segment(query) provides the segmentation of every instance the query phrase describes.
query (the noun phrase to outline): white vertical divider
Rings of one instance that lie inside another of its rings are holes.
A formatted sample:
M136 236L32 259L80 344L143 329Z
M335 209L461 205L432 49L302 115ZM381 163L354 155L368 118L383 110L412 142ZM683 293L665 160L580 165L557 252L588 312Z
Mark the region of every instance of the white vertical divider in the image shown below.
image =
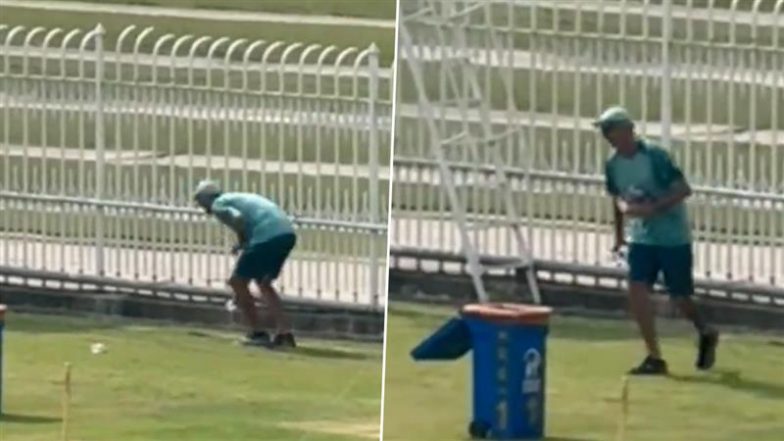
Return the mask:
M691 131L693 125L694 95L699 91L699 87L694 87L694 73L697 68L694 64L695 56L694 58L695 46L693 43L694 37L694 22L696 17L689 12L686 22L686 43L683 48L683 67L686 71L684 94L685 102L684 120L685 132L685 145L683 155L684 160L683 165L684 170L688 173L692 182L695 182L694 161L694 149L692 141ZM693 0L688 0L687 7L693 8Z
M263 53L261 62L260 75L260 89L261 107L260 122L261 126L259 135L260 141L259 145L261 162L260 191L265 194L272 194L269 188L267 178L267 161L269 149L269 141L273 136L268 127L270 125L268 115L272 115L277 112L270 111L270 104L278 102L278 99L269 91L268 80L270 73L268 70L269 57L279 48L283 47L284 43L281 41L275 41L268 46ZM280 112L280 107L277 111Z
M31 183L30 174L31 169L29 160L31 143L29 138L31 130L30 123L31 104L26 100L21 101L22 133L22 148L21 192L25 194L29 192ZM22 90L28 92L30 79L29 65L31 57L29 50L35 36L45 31L44 27L35 27L27 33L23 43L22 70L19 80ZM22 241L22 259L28 268L30 264L28 252L31 244L27 241ZM20 204L20 208L24 208L24 204ZM23 231L27 228L27 222Z
M6 89L10 91L4 94L3 118L4 145L3 190L8 191L17 190L13 185L11 177L12 170L11 163L11 155L10 116L12 112L11 107L11 95L12 85L16 80L12 78L11 63L11 54L9 49L16 35L27 29L23 26L16 26L9 31L5 37L3 50L4 58L4 76ZM10 241L4 241L3 262L7 264L11 263L11 246ZM5 220L5 224L9 226L13 224L13 216L10 209L6 209L3 214ZM13 201L9 200L8 205L13 206Z
M224 57L223 64L223 87L221 91L222 95L223 126L224 176L224 184L228 189L232 169L231 160L234 156L234 149L235 145L232 141L231 136L238 115L242 115L242 111L238 108L236 97L238 92L233 88L231 78L233 72L232 65L234 52L248 41L245 39L236 39L229 46ZM239 191L248 191L244 187ZM237 190L236 186L231 190ZM243 96L246 94L242 91Z
M662 68L661 107L662 115L661 119L662 125L662 143L665 148L672 149L672 138L671 134L672 120L672 62L670 52L672 41L672 24L673 19L672 12L672 0L663 0L664 11L662 37L661 41L662 47Z
M301 53L297 65L297 83L295 95L295 109L297 121L296 128L296 159L297 167L296 190L296 199L299 210L304 210L306 206L305 201L305 183L304 178L305 172L304 168L306 143L306 129L311 126L314 119L313 113L319 111L306 104L306 98L307 92L304 85L304 75L307 68L307 59L310 54L320 49L322 45L316 44L311 44L304 49Z
M124 163L124 144L122 136L124 126L123 122L124 114L116 110L112 119L114 131L114 156L115 160L113 181L108 197L112 199L128 200L130 196L130 187L122 185L126 177ZM111 90L107 95L109 102L116 106L127 99L123 75L123 44L126 38L136 30L137 26L131 24L119 34L115 43L113 68L115 72ZM131 252L123 238L128 234L125 230L128 211L120 210L118 214L113 217L115 225L114 235L116 240L114 251L115 257L114 262L107 262L107 273L111 273L116 277L121 277L122 271L126 256Z
M378 122L379 86L378 82L379 66L379 49L374 43L369 47L368 60L369 80L368 89L369 113L368 111L369 125L369 202L370 222L375 225L381 222L380 215L381 207L379 197L379 172L380 129ZM379 279L380 253L378 249L378 241L374 234L369 234L370 243L369 292L373 308L378 308L380 299Z
M104 190L106 183L105 174L106 163L104 113L104 95L103 91L104 73L104 42L105 28L99 23L94 30L95 52L95 140L96 157L95 188L95 197L99 204L96 208L97 212L95 238L95 271L98 276L105 276L104 255L105 249L105 209L102 203L104 196Z
M286 173L283 166L286 161L287 153L287 147L289 144L289 136L295 133L295 140L298 139L301 128L301 120L302 116L296 112L300 100L296 93L294 98L287 97L288 82L289 76L287 75L286 68L290 56L293 56L305 45L301 43L294 43L287 46L282 54L278 68L278 74L279 83L278 91L280 95L282 117L280 122L279 135L278 155L277 162L282 165L278 169L278 178L279 200L285 200L287 198L296 198L296 193L286 192L289 187L286 182ZM290 203L295 202L297 199L290 199ZM298 65L298 72L302 67Z
M364 61L368 54L368 50L364 50L355 58L353 67L351 108L349 114L350 127L349 131L351 138L351 163L355 171L359 166L359 146L364 126L361 121L363 108L360 96L359 86L360 82L360 66ZM351 180L351 189L352 199L350 203L353 215L360 212L360 199L357 173L353 173ZM336 179L341 182L342 178L340 171L339 166L336 162Z
M85 64L86 47L88 42L94 37L95 29L85 35L81 40L79 50L79 60L78 77L77 81L79 93L78 99L78 123L77 127L78 133L78 146L79 152L77 178L78 183L76 188L72 195L83 195L87 194L86 187L86 177L87 171L85 167L87 146L85 137L86 115L88 110L85 104L88 98L88 88L86 83ZM84 207L76 203L75 208L77 223L77 242L78 246L77 250L79 271L81 275L84 268L84 254L86 250L84 246L85 230L85 223L83 218Z
M250 58L255 49L265 44L265 40L257 40L248 46L244 52L242 58L243 62L242 77L241 102L240 119L241 117L241 147L242 163L246 165L242 169L241 182L242 188L248 188L249 183L248 176L249 167L247 166L249 158L250 131L256 122L256 112L249 109L252 104L251 94L249 86L249 75L251 71L249 66ZM254 192L259 193L257 185ZM263 168L258 172L263 173ZM259 182L255 181L256 185Z
M311 215L320 218L324 209L323 192L323 186L324 178L322 175L322 151L324 148L324 133L325 129L330 123L330 117L326 107L320 104L318 122L315 134L315 156L314 160L316 180L315 187L315 210ZM315 94L318 98L323 96L323 68L329 55L333 53L337 48L333 45L326 48L321 52L317 61L315 79ZM321 266L319 263L318 267L320 270ZM319 286L321 280L319 276ZM319 239L322 235L323 234L319 234Z
M350 133L351 129L351 124L344 124L339 118L335 121L334 140L334 169L333 187L334 203L333 208L338 212L340 212L342 205L340 198L341 194L339 174L340 172L342 138L346 133ZM339 54L335 61L334 82L334 91L333 95L341 110L346 110L348 106L346 105L345 101L341 99L341 82L343 63L345 59L357 52L356 48L351 47L344 50Z
M715 96L714 77L715 69L707 68L707 75L706 114L706 128L707 132L706 147L707 151L712 151L714 144L713 126L715 115ZM707 65L712 66L717 60L718 48L715 41L715 23L713 19L713 13L715 5L715 0L710 0L707 13L708 23L708 54ZM710 278L714 267L713 262L717 260L716 255L713 251L713 244L709 242L704 248L704 254L703 258L706 263L706 277ZM706 183L711 183L715 182L713 155L704 155L705 166L704 170ZM704 218L705 224L709 232L713 232L714 222L715 217L705 210L706 214ZM711 200L706 197L706 202Z
M42 44L42 50L40 59L41 67L40 87L42 92L40 96L43 100L41 111L42 139L41 140L42 151L41 164L41 191L47 194L51 193L51 183L54 176L53 171L49 171L49 164L48 155L51 142L48 135L49 121L50 120L49 103L50 99L56 99L56 84L49 72L49 62L48 64L49 49L51 42L56 36L62 33L62 29L58 28L54 28L47 33ZM48 220L49 207L45 206L41 213L41 223L42 249L41 251L44 267L47 267L46 260L49 254L50 243L46 238L51 236L50 227Z
M2 115L3 139L4 151L2 167L4 178L0 185L0 191L10 191L9 185L7 185L8 173L10 162L10 156L9 127L10 123L9 119L10 111L8 104L10 94L6 93L3 100ZM0 206L0 227L5 231L10 231L10 208L11 201L7 199L2 199ZM3 87L7 90L9 87L10 79L9 75L10 67L8 60L10 57L6 46L8 42L7 35L3 42L3 58L4 64ZM9 254L9 241L3 241L2 258L1 262L6 265L10 263ZM9 26L0 24L0 32L6 31ZM4 276L4 282L9 281Z
M213 153L213 128L216 123L215 110L216 104L220 103L220 98L217 94L217 91L213 89L213 71L214 69L213 62L215 58L215 52L223 45L230 41L229 37L221 37L213 42L210 46L205 61L205 67L206 83L205 94L207 98L205 103L206 109L206 140L205 138L206 147L205 158L211 158ZM205 165L206 169L206 177L212 180L212 161L207 160ZM226 181L223 185L229 185Z

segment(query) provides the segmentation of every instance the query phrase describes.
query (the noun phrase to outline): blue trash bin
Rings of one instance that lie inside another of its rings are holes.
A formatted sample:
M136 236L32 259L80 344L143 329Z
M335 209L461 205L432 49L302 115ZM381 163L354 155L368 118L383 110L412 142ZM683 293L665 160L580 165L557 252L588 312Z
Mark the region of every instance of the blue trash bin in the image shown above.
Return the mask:
M551 309L545 307L511 304L485 304L463 306L459 317L451 319L412 351L414 360L442 360L457 359L473 348L473 416L468 429L471 437L478 438L534 440L543 438L545 426L545 396L546 340Z

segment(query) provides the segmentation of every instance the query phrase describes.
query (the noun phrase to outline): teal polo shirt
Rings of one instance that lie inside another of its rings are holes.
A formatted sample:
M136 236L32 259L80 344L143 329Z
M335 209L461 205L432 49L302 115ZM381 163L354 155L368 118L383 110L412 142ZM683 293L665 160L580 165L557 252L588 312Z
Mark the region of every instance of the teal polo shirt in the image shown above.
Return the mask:
M223 223L235 231L244 233L248 243L243 245L251 246L263 243L282 235L294 233L293 225L287 214L276 204L270 200L259 195L248 193L224 193L214 200L210 211Z
M615 153L605 164L606 189L610 195L631 202L657 199L667 193L675 183L685 179L681 170L675 163L667 151L647 140L638 140L638 151L631 157L625 157ZM648 219L630 218L628 222L627 243L663 246L678 246L690 244L692 239L686 204L682 202Z

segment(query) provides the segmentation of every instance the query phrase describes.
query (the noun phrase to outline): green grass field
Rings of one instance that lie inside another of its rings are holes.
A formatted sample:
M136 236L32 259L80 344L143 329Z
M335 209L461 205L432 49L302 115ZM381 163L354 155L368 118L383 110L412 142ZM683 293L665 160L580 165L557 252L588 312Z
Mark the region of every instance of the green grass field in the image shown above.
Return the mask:
M179 8L226 10L293 14L316 15L329 15L361 18L395 20L395 0L384 0L369 2L360 2L356 0L302 0L295 2L287 0L87 0L96 3L115 3L144 6L153 6Z
M693 369L694 344L690 328L681 322L659 321L659 327L663 335L663 349L673 375L665 379L633 379L630 383L630 414L626 441L688 440L693 441L779 441L784 438L784 377L780 374L784 361L784 338L743 333L728 333L724 336L716 369L711 373L698 373ZM632 324L624 321L557 317L552 324L548 347L547 439L551 441L602 441L615 439L622 375L641 355L642 347ZM424 308L390 303L388 330L385 405L385 441L443 441L467 439L466 427L470 418L469 358L451 363L414 364L408 352L447 318L451 312L441 308Z
M137 25L140 29L149 26L155 27L159 36L169 32L179 35L191 34L196 36L207 35L233 38L262 39L269 41L281 40L291 42L318 43L325 47L332 44L342 47L354 46L365 48L374 42L379 46L381 66L390 66L394 55L394 28L376 28L364 26L304 25L300 26L276 22L224 22L212 20L176 19L162 17L129 15L119 12L110 14L58 11L46 11L25 8L3 7L0 22L13 25L42 26L49 28L60 27L64 29L81 28L91 28L101 21L107 32L105 39L107 48L114 48L114 43L121 30L131 24ZM304 2L278 1L245 2L203 1L194 1L181 2L183 8L192 7L230 9L299 14L308 11L316 16L321 14L359 16L381 16L394 20L394 0L380 0L368 3L345 0L314 1ZM174 1L137 2L125 1L115 3L149 4L167 6L177 6ZM154 38L149 38L145 50L153 43Z
M74 441L187 440L256 440L261 439L315 441L377 439L380 412L381 346L313 341L304 341L297 353L285 354L235 346L232 341L236 335L202 329L116 321L11 314L7 319L5 341L4 417L0 422L0 438L4 441L51 441L60 439L62 379L64 362L72 362L73 370L70 440ZM90 344L103 341L108 350L104 355L91 355Z

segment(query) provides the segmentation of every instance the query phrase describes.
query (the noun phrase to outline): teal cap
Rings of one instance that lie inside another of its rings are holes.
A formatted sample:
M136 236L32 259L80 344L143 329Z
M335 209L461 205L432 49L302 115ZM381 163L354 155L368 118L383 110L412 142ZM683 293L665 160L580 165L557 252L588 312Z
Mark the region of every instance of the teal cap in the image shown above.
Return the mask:
M593 123L595 127L609 127L619 125L626 125L633 126L634 122L632 117L629 112L625 108L618 106L614 106L604 110L597 120Z
M194 198L200 205L204 206L208 206L213 198L221 193L220 188L216 182L209 180L202 180L197 186L194 193Z

